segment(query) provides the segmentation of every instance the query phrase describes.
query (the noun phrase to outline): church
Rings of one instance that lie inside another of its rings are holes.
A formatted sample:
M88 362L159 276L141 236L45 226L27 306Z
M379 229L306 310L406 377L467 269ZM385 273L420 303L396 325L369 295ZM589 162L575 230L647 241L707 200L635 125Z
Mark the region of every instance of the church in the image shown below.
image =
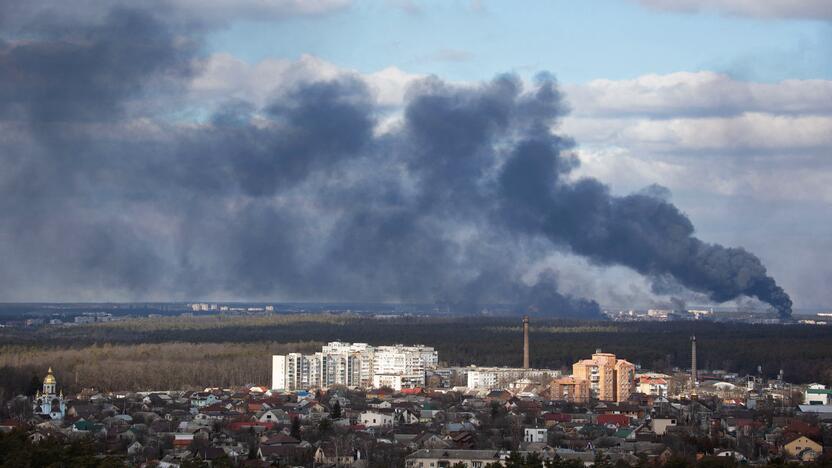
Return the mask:
M35 415L43 417L48 417L54 420L62 420L66 412L66 405L62 390L60 393L56 392L57 386L57 382L50 367L46 376L43 381L43 385L42 392L40 391L36 394L33 406L33 411Z

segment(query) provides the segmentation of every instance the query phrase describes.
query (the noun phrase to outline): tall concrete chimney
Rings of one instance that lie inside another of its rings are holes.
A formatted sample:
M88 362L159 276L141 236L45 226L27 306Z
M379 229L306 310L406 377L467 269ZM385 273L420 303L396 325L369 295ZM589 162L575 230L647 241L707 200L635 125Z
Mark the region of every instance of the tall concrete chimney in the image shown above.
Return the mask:
M523 334L524 338L523 357L523 368L528 370L529 366L529 335L528 337L529 329L529 317L524 315L523 320Z
M695 395L698 381L697 376L697 363L696 340L695 335L691 337L691 391L693 395Z

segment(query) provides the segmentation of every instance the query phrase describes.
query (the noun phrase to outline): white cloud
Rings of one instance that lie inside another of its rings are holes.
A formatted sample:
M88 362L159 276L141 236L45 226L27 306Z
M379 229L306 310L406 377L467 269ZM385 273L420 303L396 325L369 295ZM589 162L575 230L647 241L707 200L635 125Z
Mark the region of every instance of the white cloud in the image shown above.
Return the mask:
M377 99L380 104L387 106L401 106L404 101L406 92L409 86L415 81L425 77L422 75L407 73L396 67L388 67L384 69L364 76L364 79L372 90L376 93Z
M715 151L726 153L779 150L792 151L814 150L832 145L832 116L785 116L757 113L747 113L735 117L715 118L678 118L663 120L653 120L643 119L627 122L618 133L619 139L665 152L678 151Z
M302 55L298 60L274 59L266 59L254 64L249 64L229 54L219 53L209 57L200 64L201 72L192 82L192 90L198 97L219 100L239 99L261 104L270 96L304 82L333 79L343 72L339 68L314 56Z
M682 158L622 147L586 146L577 151L582 164L572 177L591 176L608 183L617 194L629 193L654 183L669 187L675 193L681 192L707 194L729 197L750 198L763 201L796 202L800 203L808 201L832 204L832 167L818 168L811 164L801 164L798 156L795 163L780 160L773 164L732 160L723 158ZM689 204L689 208L699 209L704 207Z
M305 82L334 79L340 76L353 76L365 82L375 97L378 104L388 107L401 106L408 85L423 76L405 72L395 67L389 67L370 74L361 74L355 71L339 67L331 63L314 56L305 54L296 60L282 59L267 59L250 64L224 52L209 57L200 64L201 73L193 80L191 88L192 99L197 102L219 102L237 99L248 101L260 106L269 99Z
M686 116L709 116L732 115L748 112L758 112L806 114L832 114L832 80L787 80L775 83L758 83L735 80L724 74L705 71L701 72L681 72L663 75L649 74L630 80L594 80L586 84L565 86L566 93L576 115L583 116L642 116L656 118Z
M652 183L664 184L673 191L748 200L791 203L832 203L832 158L828 149L832 146L832 80L792 80L775 83L742 82L713 72L647 75L631 80L601 80L566 87L566 96L574 111L564 121L560 129L579 143L578 153L582 164L574 176L593 176L610 184L617 193L627 193ZM687 207L696 210L704 207L695 202Z
M832 20L832 3L828 0L638 0L642 5L654 9L681 12L699 12L716 11L724 14L762 18L786 18Z

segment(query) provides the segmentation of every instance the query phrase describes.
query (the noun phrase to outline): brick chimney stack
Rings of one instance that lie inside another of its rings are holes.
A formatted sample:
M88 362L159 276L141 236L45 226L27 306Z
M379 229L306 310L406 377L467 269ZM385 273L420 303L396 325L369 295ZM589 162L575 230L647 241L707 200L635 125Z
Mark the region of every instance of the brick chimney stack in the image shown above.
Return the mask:
M523 320L523 334L524 338L523 357L523 368L528 370L529 366L529 317L524 315Z

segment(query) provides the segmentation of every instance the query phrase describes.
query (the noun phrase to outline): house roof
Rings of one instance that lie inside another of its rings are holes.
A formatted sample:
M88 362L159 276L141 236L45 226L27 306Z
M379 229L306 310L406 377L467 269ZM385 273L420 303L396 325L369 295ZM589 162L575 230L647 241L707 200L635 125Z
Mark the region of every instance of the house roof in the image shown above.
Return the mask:
M270 457L276 457L276 458L292 456L300 452L307 450L296 445L275 445L271 446L265 445L261 445L259 449L261 456L269 458Z
M298 444L300 441L290 436L281 432L276 435L268 438L267 440L262 443L265 445L273 445L294 444Z
M802 438L803 438L816 444L821 445L819 442L810 437L804 435L796 434L786 439L786 440L783 445L787 445L792 443Z

